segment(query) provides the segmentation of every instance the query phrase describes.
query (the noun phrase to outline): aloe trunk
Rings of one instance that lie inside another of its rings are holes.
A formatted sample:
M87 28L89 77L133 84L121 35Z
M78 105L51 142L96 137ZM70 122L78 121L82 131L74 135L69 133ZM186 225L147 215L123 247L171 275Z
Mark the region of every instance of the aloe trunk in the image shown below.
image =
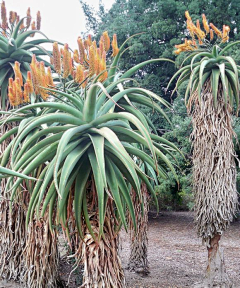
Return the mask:
M80 245L77 254L83 266L83 283L81 287L90 288L95 287L102 288L106 287L111 288L122 288L126 287L124 274L118 252L119 244L119 232L117 219L113 217L114 209L112 200L108 200L103 230L104 234L100 239L98 238L99 232L99 215L95 205L98 201L93 198L88 203L88 208L90 215L89 220L92 226L92 230L91 233L83 222L83 240L80 241Z
M58 266L59 255L57 245L57 233L54 231L50 232L48 217L48 213L46 213L43 219L37 221L35 220L30 223L28 227L27 239L26 244L26 248L24 253L25 267L25 273L23 281L26 286L30 288L51 287L59 287L59 283Z
M134 200L134 206L135 214L137 218L137 227L136 232L132 224L130 224L131 234L131 248L128 266L129 271L134 271L138 273L145 274L145 275L149 273L149 269L148 256L147 254L148 250L148 222L149 200L149 196L146 185L145 183L142 183L141 187L143 206L143 212L141 205L135 192L132 190L132 196Z
M205 84L201 97L203 99L199 102L197 93L193 93L190 99L196 103L192 114L193 130L192 136L193 142L193 162L194 166L193 170L195 199L195 210L198 235L203 238L208 250L208 265L206 275L206 280L203 287L212 287L216 283L225 287L229 287L230 283L225 272L223 257L223 253L219 251L219 242L222 232L226 230L232 220L237 209L238 201L238 197L236 187L236 174L235 155L233 141L234 132L232 127L231 110L230 106L225 104L223 100L224 95L220 85L217 95L218 99L216 107L214 107L214 100L210 86L210 80Z

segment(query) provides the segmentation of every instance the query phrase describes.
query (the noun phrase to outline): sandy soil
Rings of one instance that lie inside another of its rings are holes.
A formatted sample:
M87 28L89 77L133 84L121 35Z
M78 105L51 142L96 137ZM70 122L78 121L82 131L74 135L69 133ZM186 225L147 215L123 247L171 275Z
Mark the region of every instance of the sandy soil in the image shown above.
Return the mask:
M201 240L197 238L193 223L193 214L189 212L164 212L159 214L155 219L153 216L155 214L150 214L149 229L149 260L151 273L146 277L142 277L135 273L125 270L126 279L128 288L178 288L193 287L195 282L200 282L203 278L206 267L207 251L201 244ZM230 228L224 235L221 240L225 255L225 260L226 268L235 288L240 288L240 219L232 224ZM123 266L126 269L129 253L129 241L125 240L130 238L123 232L121 235L121 255ZM62 257L60 268L61 278L67 282L68 276L71 270L71 266L66 257ZM77 287L81 277L80 272L73 273L70 279L69 288ZM0 282L0 287L6 287L19 288L20 286L14 283Z

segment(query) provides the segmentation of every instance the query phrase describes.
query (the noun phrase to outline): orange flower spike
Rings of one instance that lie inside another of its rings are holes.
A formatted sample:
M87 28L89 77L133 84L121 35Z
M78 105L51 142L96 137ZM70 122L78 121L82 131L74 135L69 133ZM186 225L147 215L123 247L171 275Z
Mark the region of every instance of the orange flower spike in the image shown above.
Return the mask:
M192 20L188 11L185 11L185 16L187 20L192 21Z
M31 29L33 30L37 30L36 25L34 20L31 25Z
M54 87L55 85L53 81L51 70L51 69L49 66L47 69L46 82L47 86Z
M63 70L63 78L65 79L70 75L72 71L71 70L72 66L71 68L71 63L70 58L71 60L71 54L69 55L70 52L68 50L68 44L66 44L64 45L63 56L62 62Z
M16 88L16 105L20 105L22 103L23 95L22 89L21 86L20 79L18 78L16 78L14 82L15 82Z
M14 83L13 78L9 78L8 94L9 100L11 105L14 106L15 106L15 95L16 97L15 93L15 89L13 89Z
M83 76L84 79L82 80L85 80L82 85L82 88L85 88L86 87L88 82L87 77L88 79L89 74L88 70L85 70L84 73L84 78Z
M204 28L206 32L207 35L210 31L210 30L207 19L206 18L205 14L202 14L202 20Z
M212 23L210 23L210 26L213 30L217 36L217 37L222 38L223 36L222 37L222 32Z
M30 27L32 18L31 16L30 7L29 7L27 11L27 15L26 26L28 29Z
M74 52L73 56L73 60L77 63L80 63L79 54L77 49L75 49Z
M112 46L112 51L113 49L112 56L114 57L118 54L119 50L117 40L117 36L115 33L113 36L112 44L111 42Z
M2 1L1 8L1 18L2 22L1 25L3 30L6 30L8 28L7 17L7 13L5 3L5 1Z
M103 38L102 36L99 43L100 55L101 56L102 56L104 49Z
M95 74L98 75L100 71L99 69L100 67L100 62L101 58L99 54L99 48L97 48L97 52L95 54Z
M108 32L106 31L104 32L103 33L103 38L104 50L107 52L110 48L110 39L108 35Z
M228 41L229 40L229 36L228 36L230 29L230 27L225 25L223 25L223 38L222 42L224 43Z
M14 106L18 106L16 104L15 98L16 98L15 92L14 94L13 88L9 87L8 88L8 96L10 104L10 105Z
M56 42L54 42L53 45L53 64L55 71L59 74L61 74L61 55L58 47L58 43Z
M32 76L30 71L28 71L27 74L27 79L26 83L28 84L29 89L29 93L33 93L34 91L33 87Z
M36 30L36 28L37 30L36 25L34 20L31 25L31 29L34 30ZM29 36L34 37L35 33L33 33Z
M202 29L200 27L200 23L198 18L196 22L196 26L198 29Z
M84 79L84 72L83 67L82 65L78 65L76 69L75 78L74 76L74 81L77 83L81 83Z
M88 36L88 45L91 46L92 44L92 39L90 33Z
M41 18L40 11L38 11L37 14L37 24L36 29L39 30L40 30L41 24Z
M23 102L26 103L30 102L30 91L29 84L27 83L24 84L23 98Z
M12 11L10 11L9 16L9 21L12 25L15 21L16 19L16 12Z
M17 61L15 61L14 69L15 79L18 78L19 78L21 86L23 86L23 80L22 75L20 69L20 63Z
M90 45L89 46L89 41L90 40L86 39L84 41L84 47L87 51L88 49Z
M79 52L80 63L83 64L85 56L84 46L82 41L81 37L77 37L79 38L77 39Z
M210 30L210 40L211 42L214 38L214 32L211 28Z
M94 46L92 45L89 50L89 76L93 76L95 73L95 55Z

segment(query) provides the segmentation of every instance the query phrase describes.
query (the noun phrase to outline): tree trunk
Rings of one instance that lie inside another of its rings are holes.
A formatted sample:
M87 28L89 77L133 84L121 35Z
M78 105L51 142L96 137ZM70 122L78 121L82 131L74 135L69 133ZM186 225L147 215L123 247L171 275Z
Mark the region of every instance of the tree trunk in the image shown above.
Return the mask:
M97 211L97 207L94 207L94 203L98 202L94 199L93 201L94 195L90 202L88 202L88 207L91 225L93 230L91 235L84 221L82 226L83 232L83 240L80 240L78 251L76 252L77 260L76 268L79 264L83 266L83 284L79 287L90 288L122 288L126 287L124 273L118 253L119 243L119 231L118 222L114 215L113 203L111 199L108 200L106 211L104 226L104 234L99 240L99 217Z
M10 203L11 191L6 191L6 179L2 179L1 183L0 200L0 278L7 279L7 280L12 279L21 283L30 288L39 287L59 287L57 271L58 260L57 245L57 238L55 232L53 235L49 232L48 219L45 219L45 222L37 223L31 223L27 232L26 229L26 213L29 202L29 193L25 187L27 186L23 183L17 192L17 197L12 204L12 209L10 209ZM0 144L1 154L2 154L12 139L10 139ZM14 126L11 125L3 125L1 128L1 136Z
M5 190L7 179L1 179L0 204L0 278L6 279L21 280L23 274L25 270L24 265L24 260L23 253L25 248L26 242L25 219L25 213L27 204L29 200L29 196L27 191L22 191L17 200L12 206L12 210L10 210L10 192ZM1 125L0 136L1 136L14 127L12 124ZM12 136L11 139L8 139L1 144L0 143L1 156L13 138Z
M143 208L144 210L142 211L141 205L135 191L132 191L134 204L135 213L137 220L137 228L136 232L130 220L131 240L131 250L129 259L128 268L130 271L134 271L141 274L145 275L149 274L149 265L147 256L148 246L148 238L147 234L148 228L148 221L149 201L149 197L146 185L145 183L142 183L141 189L142 193Z
M57 287L61 287L60 284L58 272L58 264L59 256L57 246L57 235L56 231L49 231L49 224L48 217L47 213L44 218L38 221L34 220L29 225L25 251L24 252L25 268L25 272L23 281L26 286L30 288Z
M195 287L212 287L217 282L218 287L232 287L229 281L224 268L223 252L219 250L219 242L221 235L229 226L237 210L238 204L238 195L236 187L236 166L235 161L236 157L234 149L233 138L235 134L232 127L232 111L229 105L224 103L224 97L221 84L218 89L217 102L213 98L210 79L204 86L200 102L198 97L198 93L194 92L190 99L188 108L192 115L193 129L192 136L193 148L193 189L195 196L195 219L197 226L198 235L202 238L208 249L208 265L205 282ZM191 105L194 107L191 113Z

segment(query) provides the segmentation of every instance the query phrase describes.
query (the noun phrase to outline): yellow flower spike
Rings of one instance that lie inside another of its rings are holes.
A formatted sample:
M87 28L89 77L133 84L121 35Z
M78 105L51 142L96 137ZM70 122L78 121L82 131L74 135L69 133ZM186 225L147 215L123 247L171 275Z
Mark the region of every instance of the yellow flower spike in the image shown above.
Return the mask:
M228 41L229 40L229 36L228 35L230 31L230 27L225 25L223 25L223 38L222 42L224 43Z
M77 66L76 71L74 76L74 80L75 82L80 84L84 79L84 70L82 65L81 64Z
M87 79L89 75L89 71L87 70L85 70L84 73L84 78L83 76L84 79L82 80L85 80L82 85L82 88L85 88L87 86L88 80Z
M92 43L92 44L94 48L95 54L97 50L97 45L95 39Z
M29 28L31 24L32 16L31 18L30 6L27 11L27 12L26 27Z
M37 30L40 30L41 26L41 18L40 11L38 11L37 14L37 27L36 25Z
M95 73L95 53L94 49L95 50L93 45L92 45L89 50L89 75L90 77L94 75Z
M90 45L89 44L89 40L87 39L85 39L83 43L84 45L84 47L87 51Z
M75 49L74 52L73 56L73 60L77 63L80 63L79 54L77 49Z
M2 19L1 23L2 21L1 26L4 31L5 30L8 28L7 18L7 14L6 10L5 1L2 1L1 8L1 21Z
M100 54L100 50L98 47L97 50L95 54L95 74L98 75L100 71L100 61L101 59Z
M178 49L173 52L178 55L183 51L181 49Z
M10 105L14 106L18 106L16 104L16 99L15 101L16 96L14 92L12 87L8 87L8 96L10 104Z
M99 44L100 53L100 57L102 57L102 56L104 49L103 37L101 36Z
M23 98L23 102L26 103L30 102L30 91L29 84L27 83L24 84Z
M71 54L68 50L68 44L66 44L64 45L63 56L62 62L63 70L63 78L65 79L70 75L72 74L72 70L73 68L72 63Z
M85 55L84 46L82 40L81 36L80 38L79 36L77 40L79 52L80 63L82 64L84 63Z
M206 18L205 14L202 14L202 20L204 28L206 32L207 35L210 31L210 30L207 19Z
M90 33L88 36L88 45L91 46L92 44L92 39Z
M117 40L117 36L115 33L113 36L112 44L111 42L113 52L112 53L112 57L114 57L118 54L119 50Z
M46 81L47 87L54 87L55 85L53 81L51 70L51 68L49 67L47 68Z
M59 43L55 42L53 44L53 64L55 71L59 74L61 74L61 55L59 51L58 44Z
M102 34L103 38L104 49L107 53L110 48L110 39L108 35L108 32L107 31L103 32L103 36Z
M16 105L18 105L22 104L23 100L23 94L21 86L20 79L18 78L16 78L14 82L15 82L16 88Z
M211 28L210 30L210 40L211 42L214 38L214 32Z
M27 74L27 79L26 83L28 83L29 91L29 93L33 93L34 91L33 87L32 76L30 71L28 71Z
M187 20L192 21L192 20L188 11L185 11L185 16Z
M17 61L15 61L14 68L15 79L18 78L19 78L21 86L23 86L23 80L22 75L20 69L20 63Z
M213 30L217 36L217 37L222 38L223 36L221 31L212 23L210 23L210 26Z
M198 18L196 22L196 26L198 29L202 29L200 27L200 23Z

